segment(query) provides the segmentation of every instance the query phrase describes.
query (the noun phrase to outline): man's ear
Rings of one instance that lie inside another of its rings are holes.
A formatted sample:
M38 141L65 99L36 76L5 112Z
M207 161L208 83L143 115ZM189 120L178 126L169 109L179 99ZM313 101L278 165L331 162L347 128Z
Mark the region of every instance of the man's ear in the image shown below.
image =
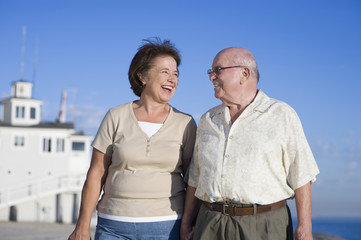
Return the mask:
M250 77L251 73L249 68L245 67L242 69L242 73L243 77L248 78Z
M245 67L243 67L241 71L241 84L245 83L250 77L250 75L251 73L249 68Z

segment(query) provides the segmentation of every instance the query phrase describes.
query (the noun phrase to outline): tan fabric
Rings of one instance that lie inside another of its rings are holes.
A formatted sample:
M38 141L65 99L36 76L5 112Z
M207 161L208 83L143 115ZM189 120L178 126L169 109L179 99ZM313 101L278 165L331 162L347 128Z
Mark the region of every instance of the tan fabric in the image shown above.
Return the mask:
M132 108L132 103L129 103L110 109L103 120L93 143L93 147L112 157L112 160L104 188L104 193L97 207L100 212L113 215L133 217L140 217L163 216L182 213L184 197L184 184L182 176L182 159L190 159L192 156L195 137L196 125L192 117L171 108L169 115L160 130L150 138L140 129Z
M294 190L302 186L308 182L316 180L316 176L319 172L318 168L306 139L299 119L295 111L286 103L267 97L260 89L255 100L249 105L235 122L231 124L229 109L224 104L214 107L202 116L198 126L196 143L194 151L194 161L191 162L188 185L197 188L195 195L200 199L208 202L229 201L248 204L270 204L281 200L290 198L294 196Z
M287 206L265 213L247 216L230 216L211 210L203 204L198 215L193 240L257 240L266 239L275 240L273 239L282 240L293 240L293 233L291 216Z

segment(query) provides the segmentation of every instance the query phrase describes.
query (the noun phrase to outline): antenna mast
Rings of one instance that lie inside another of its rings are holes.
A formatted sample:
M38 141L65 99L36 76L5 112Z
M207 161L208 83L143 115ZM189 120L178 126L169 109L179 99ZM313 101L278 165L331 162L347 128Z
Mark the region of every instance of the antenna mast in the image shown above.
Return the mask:
M33 68L33 78L32 80L35 85L36 75L38 63L38 37L37 35L36 39L35 54Z
M23 26L22 33L23 40L22 43L22 54L21 63L20 80L24 80L24 62L25 50L25 46L26 30L26 26Z

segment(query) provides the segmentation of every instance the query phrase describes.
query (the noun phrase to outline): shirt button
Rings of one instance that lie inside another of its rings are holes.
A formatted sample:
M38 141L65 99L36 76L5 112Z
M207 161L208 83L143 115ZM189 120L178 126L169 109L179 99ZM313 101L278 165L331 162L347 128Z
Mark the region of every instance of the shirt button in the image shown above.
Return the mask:
M228 158L229 156L229 154L227 154L226 153L225 158Z
M233 139L233 136L230 136L229 139Z

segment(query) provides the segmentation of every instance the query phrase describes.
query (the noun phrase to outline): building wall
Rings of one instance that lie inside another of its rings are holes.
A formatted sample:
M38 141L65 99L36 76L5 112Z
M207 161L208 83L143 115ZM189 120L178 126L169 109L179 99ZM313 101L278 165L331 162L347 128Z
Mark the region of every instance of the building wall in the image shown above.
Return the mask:
M69 124L40 124L41 120L40 108L43 102L32 98L32 91L33 83L21 80L12 83L11 96L1 101L2 107L2 119L4 123L0 123L0 220L9 220L9 216L18 221L62 222L71 223L76 219L79 208L81 190L90 164L90 150L91 136L76 135L74 129L60 127L69 127ZM55 126L53 127L43 128L39 126ZM78 143L74 149L74 141Z
M11 121L11 115L12 115L11 111L12 109L10 105L3 105L2 107L3 121L10 123Z
M1 128L0 154L0 186L21 183L35 179L43 178L49 176L61 175L68 172L69 170L71 151L70 134L72 134L74 130L53 129L15 128ZM43 138L51 139L51 152L43 151ZM64 152L57 152L56 145L56 139L64 139ZM14 146L17 138L23 138L24 146ZM78 167L78 172L85 172L86 168L80 169ZM84 157L89 157L89 155L84 154ZM89 161L86 159L82 161Z
M72 142L85 142L84 151L80 151L74 150L71 153L69 161L70 161L69 168L69 172L71 173L75 173L79 172L79 169L82 169L86 171L89 169L91 157L91 151L92 151L91 147L91 143L93 139L92 137L81 136L77 135L72 135L70 138L69 145L68 149L72 149L72 145L71 147ZM86 159L86 161L83 160Z
M23 99L13 98L8 101L8 102L9 103L4 105L7 110L4 114L5 114L4 118L5 122L11 123L13 125L22 125L26 126L35 125L39 123L40 121L40 108L41 102L37 100L31 99ZM20 114L20 116L16 117L16 107L24 107L24 115ZM36 113L34 118L30 118L30 110L31 108L35 108L35 113Z
M71 223L75 223L79 212L80 200L81 192L68 192L70 193L65 193L36 199L36 200L29 201L15 205L17 214L16 221L23 222L48 222ZM10 214L10 207L5 208L0 208L0 221L8 221Z
M17 221L29 221L54 222L58 220L57 215L57 211L61 216L60 221L66 223L72 223L77 216L79 208L81 191L90 162L90 145L92 138L91 136L74 135L74 129L47 129L27 127L0 127L0 220L4 221L9 220L10 212L10 206L2 207L10 199L25 199L15 203L17 215ZM84 142L84 151L72 151L72 141ZM43 138L51 139L51 152L44 151L43 144ZM57 150L57 139L64 139L64 147ZM20 146L15 144L17 138L23 137L23 145ZM59 199L61 209L57 208L57 194Z

